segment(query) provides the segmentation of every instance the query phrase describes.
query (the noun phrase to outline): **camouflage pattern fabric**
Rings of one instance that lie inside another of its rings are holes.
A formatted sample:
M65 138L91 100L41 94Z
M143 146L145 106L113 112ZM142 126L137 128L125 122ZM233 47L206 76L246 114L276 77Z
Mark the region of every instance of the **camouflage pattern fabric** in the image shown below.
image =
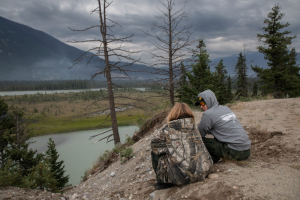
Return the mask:
M151 142L151 145L153 153L160 156L159 159L156 171L157 179L159 179L165 183L170 183L180 185L201 181L208 175L213 166L213 162L203 142L198 130L196 130L193 118L184 118L171 121L169 125L165 124L162 129L156 130L154 133L154 138Z

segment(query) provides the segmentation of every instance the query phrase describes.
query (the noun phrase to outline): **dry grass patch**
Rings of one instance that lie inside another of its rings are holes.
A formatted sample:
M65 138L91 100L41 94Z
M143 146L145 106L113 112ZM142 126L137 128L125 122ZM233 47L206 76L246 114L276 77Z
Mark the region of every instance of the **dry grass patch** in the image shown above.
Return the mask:
M293 168L297 170L300 170L300 165L298 164L294 164L289 167Z

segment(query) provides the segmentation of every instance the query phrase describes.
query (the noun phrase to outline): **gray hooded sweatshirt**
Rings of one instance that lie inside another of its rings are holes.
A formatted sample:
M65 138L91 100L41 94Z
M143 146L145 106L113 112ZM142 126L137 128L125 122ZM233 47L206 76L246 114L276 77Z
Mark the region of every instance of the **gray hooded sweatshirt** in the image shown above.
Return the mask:
M215 95L211 90L206 90L197 96L202 97L205 101L208 109L204 113L199 124L198 129L203 138L206 134L212 134L215 138L221 142L226 143L228 147L235 150L242 151L250 149L251 143L247 134L231 109L226 106L219 105Z

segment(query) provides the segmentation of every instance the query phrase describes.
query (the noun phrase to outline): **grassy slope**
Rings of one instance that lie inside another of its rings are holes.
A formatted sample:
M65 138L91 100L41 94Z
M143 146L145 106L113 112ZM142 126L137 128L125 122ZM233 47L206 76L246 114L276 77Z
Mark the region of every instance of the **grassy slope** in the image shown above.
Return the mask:
M86 117L55 117L51 116L49 117L45 117L39 120L38 122L29 124L29 129L30 127L33 131L33 135L37 136L38 135L43 135L56 133L60 133L85 130L100 128L104 128L110 126L110 122L109 122L102 124L101 123L105 121L106 116ZM127 115L127 116L122 113L121 114L117 114L118 125L121 126L135 125L140 118L141 115L138 114L130 116Z

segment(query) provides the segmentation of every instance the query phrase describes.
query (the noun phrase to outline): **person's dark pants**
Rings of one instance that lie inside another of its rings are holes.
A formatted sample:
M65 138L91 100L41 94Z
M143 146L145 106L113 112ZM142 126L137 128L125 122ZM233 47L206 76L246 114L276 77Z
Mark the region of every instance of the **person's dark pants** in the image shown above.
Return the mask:
M221 159L219 158L224 158L231 159L239 161L247 159L250 155L250 149L248 150L243 151L239 151L229 148L226 143L223 143L215 139L209 138L205 138L203 137L202 139L206 147L212 158L214 163L218 162Z
M158 162L160 157L164 155L163 154L161 155L156 155L152 150L151 152L151 159L153 168L156 174L156 177L157 183L162 183L164 182L157 177L157 172Z

